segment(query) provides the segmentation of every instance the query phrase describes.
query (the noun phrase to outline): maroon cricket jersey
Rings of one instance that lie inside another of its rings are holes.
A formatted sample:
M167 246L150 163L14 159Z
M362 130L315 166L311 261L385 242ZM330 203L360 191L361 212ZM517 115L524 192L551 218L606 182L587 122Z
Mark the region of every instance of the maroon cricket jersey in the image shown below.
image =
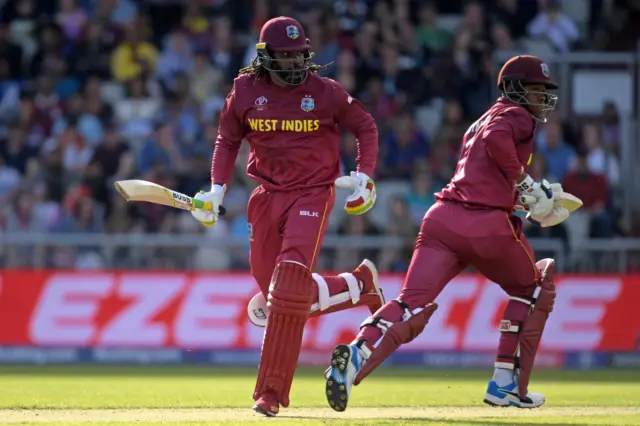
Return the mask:
M310 73L305 82L299 86L281 87L274 84L267 78L257 78L253 76L241 76L235 79L233 88L227 98L220 116L218 136L216 140L211 172L212 182L221 184L229 182L241 141L246 137L251 149L246 173L266 189L283 191L316 186L331 185L340 174L340 128L345 127L358 138L357 170L371 176L375 168L378 151L378 132L374 120L359 102L346 93L339 82Z
M505 99L499 99L489 110L470 126L463 138L463 144L455 173L450 183L440 192L434 195L437 199L452 200L472 206L501 209L509 212L513 210L516 194L515 183L522 171L530 162L534 145L535 121L526 109Z

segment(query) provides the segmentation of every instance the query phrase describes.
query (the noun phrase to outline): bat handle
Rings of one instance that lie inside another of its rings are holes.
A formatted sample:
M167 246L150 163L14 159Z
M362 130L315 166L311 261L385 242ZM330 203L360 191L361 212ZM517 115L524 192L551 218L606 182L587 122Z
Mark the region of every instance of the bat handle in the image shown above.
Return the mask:
M207 211L213 211L213 206L211 202L200 200L194 198L193 200L192 198L192 207L195 209ZM226 213L226 209L222 206L219 207L219 212L218 212L220 216L224 215Z

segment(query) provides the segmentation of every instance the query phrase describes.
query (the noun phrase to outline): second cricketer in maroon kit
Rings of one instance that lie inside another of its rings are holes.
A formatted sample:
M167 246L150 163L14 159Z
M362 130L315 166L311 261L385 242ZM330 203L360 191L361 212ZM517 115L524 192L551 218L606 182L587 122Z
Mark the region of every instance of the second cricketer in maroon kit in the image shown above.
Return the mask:
M326 394L330 406L339 412L346 409L352 386L360 383L400 346L413 340L421 333L436 310L435 299L449 282L471 264L486 277L501 286L510 298L503 315L494 374L483 400L490 405L534 408L543 404L544 396L527 390L535 356L547 318L553 307L555 296L553 259L545 259L536 263L533 251L522 231L522 221L512 214L516 207L526 207L534 219L551 227L568 217L567 211L554 202L554 193L562 190L560 185L534 181L525 171L533 152L536 123L546 121L558 98L548 91L558 87L550 80L548 66L538 58L524 55L512 58L502 68L498 80L501 98L469 128L464 136L457 168L451 181L436 197L437 201L424 216L409 269L400 294L363 322L356 338L352 343L337 346L333 352L331 366L326 373Z
M300 351L304 326L308 317L364 305L374 312L384 303L375 266L367 259L354 271L334 276L322 276L313 272L335 198L334 185L352 190L344 206L348 214L363 214L374 205L376 194L372 177L378 153L378 131L372 116L335 81L315 74L324 67L311 63L311 48L301 25L293 18L279 17L269 21L263 26L257 46L257 56L252 65L241 70L221 112L219 130L212 162L212 187L209 192L197 194L196 198L212 202L213 212L197 211L192 214L203 224L210 226L215 224L242 140L246 138L251 150L246 173L260 184L249 197L248 212L251 272L262 291L252 299L248 310L251 321L258 325L266 326L254 398L254 410L268 416L276 416L281 406L290 406L289 394ZM340 178L340 134L342 126L353 133L358 141L357 170Z

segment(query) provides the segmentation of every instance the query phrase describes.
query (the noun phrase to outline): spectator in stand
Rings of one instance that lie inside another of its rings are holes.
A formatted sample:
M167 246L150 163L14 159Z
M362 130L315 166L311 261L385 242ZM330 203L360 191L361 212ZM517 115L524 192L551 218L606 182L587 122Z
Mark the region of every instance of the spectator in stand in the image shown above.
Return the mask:
M432 157L433 161L445 161L453 167L455 167L461 146L462 139L470 124L464 117L464 112L462 106L458 100L454 98L449 98L444 105L443 116L440 125L436 131L431 146Z
M378 173L382 178L401 179L409 180L412 175L414 167L417 161L426 159L429 154L429 142L426 136L417 128L412 114L405 112L396 120L393 129L384 136L382 150L384 153L384 160L378 162Z
M161 99L152 95L150 90L151 86L144 77L140 76L127 81L124 85L125 96L116 102L115 101L114 110L115 121L125 136L132 140L140 140L151 134L153 130L153 120L162 106Z
M576 25L569 16L562 12L561 4L561 0L542 0L543 7L541 11L527 26L527 33L531 38L548 41L553 48L560 52L565 52L571 50L574 43L579 39L579 31Z
M23 62L23 50L19 45L15 43L11 36L10 27L8 23L0 20L0 56L5 63L6 69L2 70L4 71L2 79L8 78L12 80L19 80L23 78L22 72Z
M383 232L373 223L368 215L347 215L340 224L337 230L338 235L354 237L373 236L378 236ZM374 249L363 249L342 247L336 250L334 264L334 268L341 270L347 267L348 263L356 258L367 258L375 262L378 257L378 251Z
M121 29L113 24L97 19L92 19L85 26L81 44L77 47L78 55L78 60L74 69L83 77L90 75L94 75L106 80L110 79L111 75L110 65L111 59L111 52L115 50L123 36Z
M208 55L203 51L199 51L194 54L193 66L189 74L189 79L193 97L198 103L203 104L210 100L214 94L221 92L220 88L224 79L224 74L220 69L213 66L209 60Z
M77 0L60 0L60 10L56 16L56 23L61 26L64 35L67 40L74 43L79 42L88 20L87 12L80 7Z
M415 226L420 225L426 211L436 202L434 194L440 190L434 184L432 180L432 172L426 161L416 163L414 174L411 183L411 189L407 196L407 207L412 220Z
M167 37L164 48L159 57L156 69L157 76L164 85L172 89L174 84L173 80L176 75L180 73L190 72L194 66L194 60L192 50L187 37L182 31L174 31Z
M111 72L113 77L120 82L124 82L139 77L148 77L154 73L159 51L148 41L140 37L141 29L133 24L129 24L126 29L126 34L125 41L118 46L113 52L111 58Z
M515 42L512 37L508 26L500 22L495 22L491 27L491 39L493 46L494 51L498 52L502 52L511 53L517 50L517 46Z
M421 47L425 49L430 54L443 54L451 48L453 39L452 34L445 29L439 26L438 21L438 12L436 4L432 2L426 2L421 5L419 11L419 22L416 28L416 37Z
M210 42L211 28L210 21L205 14L202 6L204 2L200 0L194 0L185 2L184 14L182 20L182 28L188 36L193 47L198 48L202 48L208 46Z
M397 115L397 105L394 97L389 95L384 91L382 78L377 77L372 77L367 82L366 88L361 93L360 98L367 109L372 115L374 117L380 128L386 128Z
M545 125L546 145L540 149L540 153L544 156L547 165L548 175L552 181L561 182L570 170L575 161L575 151L562 139L561 128L557 122L550 122Z
M388 206L389 212L386 235L400 238L402 243L400 247L388 248L383 248L380 252L378 262L381 270L397 272L406 272L410 260L418 229L412 219L407 202L403 197L398 196L391 199Z
M601 114L602 120L601 132L602 140L602 146L605 151L614 155L620 158L620 144L621 140L620 129L620 115L614 102L604 102L603 109Z
M21 180L21 174L18 169L7 163L2 151L0 151L0 203L3 204L7 201L12 193L18 186Z
M588 123L583 128L583 143L584 147L587 151L587 162L589 171L598 174L602 174L607 180L608 185L614 187L618 186L620 179L620 168L618 159L615 154L605 148L601 142L601 132L598 126L593 123Z
M537 6L536 2L513 0L498 0L493 3L493 16L495 20L507 26L510 36L515 40L519 39L525 36L527 24L535 16Z
M605 175L590 171L589 166L588 154L582 152L578 157L575 171L567 175L562 182L563 189L568 192L575 195L583 201L583 207L579 210L580 214L586 214L588 219L588 235L594 238L609 238L613 236L613 226L611 218L607 211L607 206L609 198L609 188Z

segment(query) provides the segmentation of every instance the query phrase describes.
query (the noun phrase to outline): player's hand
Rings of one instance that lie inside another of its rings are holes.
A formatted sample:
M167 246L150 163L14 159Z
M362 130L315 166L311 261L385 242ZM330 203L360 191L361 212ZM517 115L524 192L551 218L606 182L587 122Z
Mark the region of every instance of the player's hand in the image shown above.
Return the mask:
M551 212L547 215L541 218L536 218L530 213L527 214L526 219L530 221L538 224L542 227L548 227L555 226L565 221L570 216L571 212L563 204L565 199L569 196L573 200L581 201L571 194L565 193L560 183L552 183L550 187L554 196L554 206Z
M206 226L213 226L217 223L220 207L222 204L226 189L226 185L213 185L210 192L201 191L193 197L196 199L209 202L212 204L212 211L194 210L191 213L194 218Z
M553 191L550 184L545 179L540 182L535 182L529 175L521 182L515 186L519 193L519 200L521 204L527 206L530 213L534 218L543 218L551 212L554 206L554 200Z
M360 215L370 210L373 206L377 198L375 183L370 177L363 173L359 172L351 172L349 176L343 176L335 180L336 187L350 190L353 193L347 197L344 208L348 214Z

